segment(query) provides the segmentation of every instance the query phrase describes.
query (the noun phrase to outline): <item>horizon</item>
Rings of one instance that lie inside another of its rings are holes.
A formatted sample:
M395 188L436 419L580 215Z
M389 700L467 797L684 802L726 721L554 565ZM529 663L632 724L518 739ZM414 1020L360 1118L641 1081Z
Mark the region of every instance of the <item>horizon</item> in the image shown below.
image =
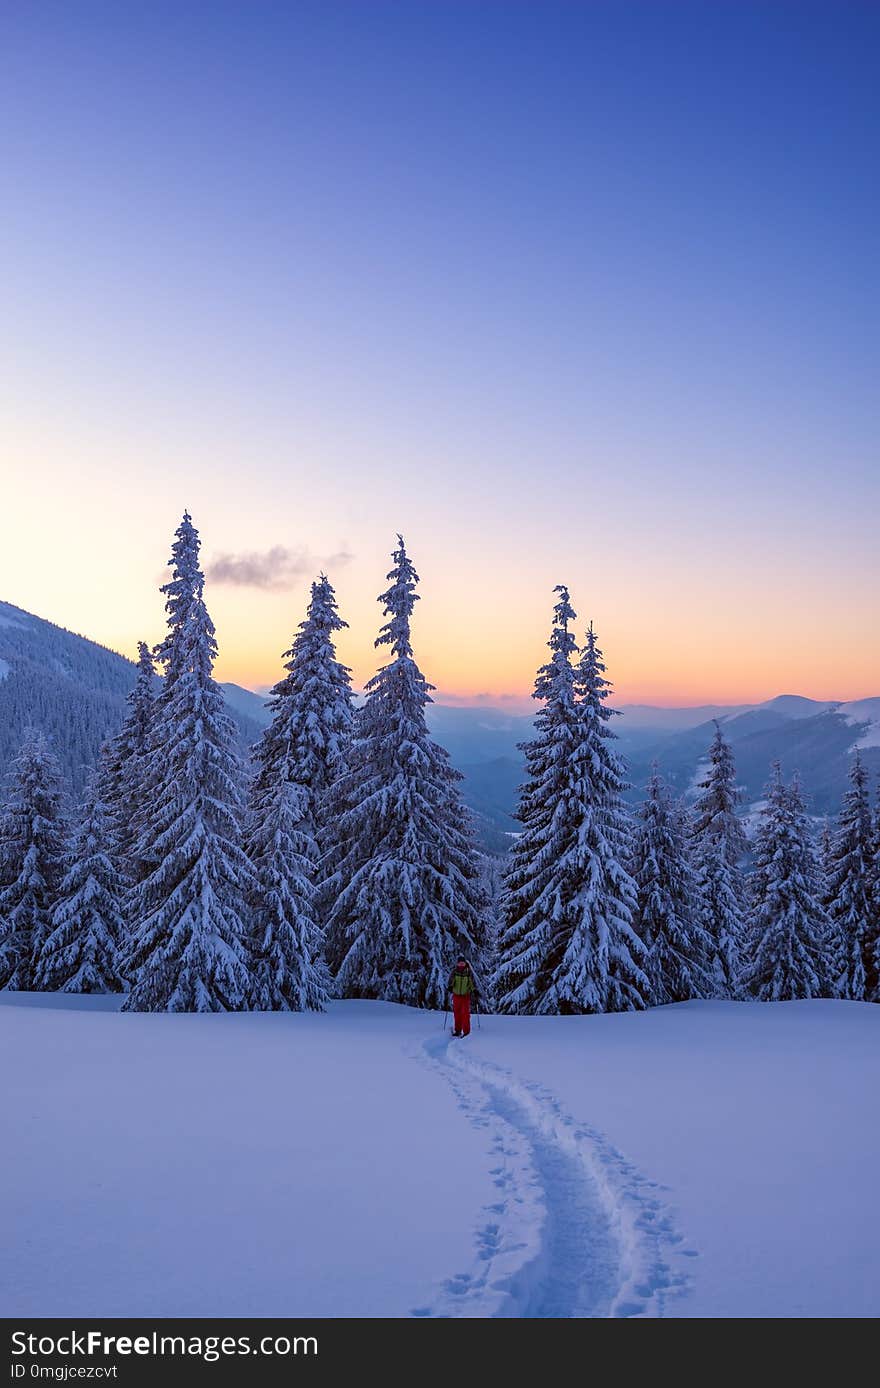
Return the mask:
M800 691L786 690L740 699L685 700L661 702L656 700L620 700L612 678L611 705L617 708L670 710L739 709L762 705L786 698L801 698L818 703L846 704L879 697L869 691L843 697L834 693L818 696L804 695ZM436 686L432 694L431 702L440 707L482 710L517 716L527 714L538 702L530 692L477 693L470 696L463 696ZM13 607L37 619L58 626L74 635L102 646L132 663L132 656L116 646L108 646L83 629L65 626L42 613L37 613L0 597L0 604ZM226 677L220 669L220 659L214 676L223 684L232 684L257 697L268 697L275 681L265 684L244 683L240 680ZM353 683L353 691L359 698L363 693L363 686ZM277 679L283 678L280 657ZM418 663L418 651L414 655Z
M879 485L876 436L880 126L873 59L880 37L880 9L832 4L651 5L395 3L275 6L159 0L146 13L87 0L46 20L33 6L10 6L1 21L6 183L1 361L6 392L0 437L12 524L0 554L0 587L14 603L130 654L136 638L158 639L164 616L156 589L184 503L201 530L210 606L221 640L218 677L250 688L272 684L318 568L326 567L348 623L339 650L360 685L373 672L378 593L400 528L423 581L414 638L422 670L453 700L527 700L549 634L554 584L569 584L581 634L593 619L619 702L671 707L756 702L774 688L848 700L880 687L876 616Z

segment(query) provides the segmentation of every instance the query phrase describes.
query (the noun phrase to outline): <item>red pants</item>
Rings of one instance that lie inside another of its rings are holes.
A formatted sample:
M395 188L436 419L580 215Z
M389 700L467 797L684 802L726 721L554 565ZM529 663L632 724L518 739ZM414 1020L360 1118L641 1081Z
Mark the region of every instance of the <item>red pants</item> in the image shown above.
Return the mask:
M463 1035L470 1035L470 995L453 995L453 1014L454 1030Z

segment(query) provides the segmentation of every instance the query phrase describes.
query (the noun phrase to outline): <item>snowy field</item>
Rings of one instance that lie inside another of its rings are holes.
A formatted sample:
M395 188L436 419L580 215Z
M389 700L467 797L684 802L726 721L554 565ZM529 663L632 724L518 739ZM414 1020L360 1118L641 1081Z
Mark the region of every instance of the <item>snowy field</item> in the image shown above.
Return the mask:
M9 1116L1 1159L4 1256L0 1273L0 1313L7 1316L160 1315L507 1316L868 1316L880 1314L880 1212L875 1189L880 1160L880 1007L854 1003L688 1004L644 1013L583 1018L488 1018L468 1042L449 1042L438 1016L378 1003L336 1003L328 1015L117 1015L118 1000L1 994L2 1110Z

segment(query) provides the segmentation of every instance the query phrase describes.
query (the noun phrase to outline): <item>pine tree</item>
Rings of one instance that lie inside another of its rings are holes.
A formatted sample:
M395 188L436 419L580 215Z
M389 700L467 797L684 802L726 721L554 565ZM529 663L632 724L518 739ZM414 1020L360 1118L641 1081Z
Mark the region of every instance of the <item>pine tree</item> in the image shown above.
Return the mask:
M185 511L175 534L168 565L172 570L172 577L160 590L165 596L165 608L167 615L167 633L153 653L154 664L162 667L165 677L173 676L186 665L185 652L177 652L177 647L188 644L188 618L194 606L203 604L204 576L200 567L200 538L189 513Z
M497 1006L496 985L497 972L500 959L499 947L504 891L504 881L508 863L507 855L484 854L481 863L481 876L484 898L483 924L482 931L481 971L477 983L477 992L480 1006L487 1012L494 1012Z
M366 685L366 702L358 714L346 773L340 783L339 858L325 889L329 900L328 941L331 960L338 968L337 987L348 996L380 998L429 1008L444 1005L449 969L461 949L480 967L484 901L470 821L458 791L459 774L451 767L447 754L428 735L425 713L432 689L413 658L411 626L418 576L400 536L388 589L379 598L387 618L375 646L389 646L392 658Z
M723 734L718 722L709 754L709 769L700 784L700 793L694 805L692 831L692 843L701 924L711 942L710 968L715 981L713 995L731 998L740 996L740 959L743 933L744 883L740 865L747 849L745 834L736 812L739 795L732 751Z
M247 848L256 876L251 892L253 981L250 1002L257 1010L322 1010L329 998L331 981L322 953L322 934L316 921L314 876L316 851L314 840L304 826L308 823L308 792L304 786L288 778L289 768L282 763L275 782L267 783L251 803Z
M557 584L553 626L549 640L550 660L538 670L532 697L542 702L534 721L535 737L520 746L527 766L517 817L524 828L512 844L501 897L501 917L495 987L500 1010L515 1013L542 1011L543 995L539 988L553 918L576 908L577 867L571 853L567 803L577 793L575 752L579 739L579 719L576 704L574 658L578 650L571 626L576 618L566 586Z
M312 586L308 613L290 650L285 652L287 676L273 688L271 697L272 721L253 751L257 769L251 789L246 846L256 873L253 901L254 1006L264 1010L322 1008L327 1001L330 979L323 960L316 885L322 846L326 849L330 819L330 794L344 767L353 714L348 669L336 660L332 634L346 625L337 614L334 591L323 574Z
M650 981L650 1000L654 1006L710 996L713 984L706 968L713 948L699 920L693 872L689 861L683 816L672 800L654 762L636 836L632 873L637 889L637 907L634 926L647 951L645 969Z
M171 553L172 579L164 588L169 631L158 653L166 676L157 699L149 752L150 773L142 791L147 811L134 851L137 860L152 866L130 897L138 930L123 968L133 985L123 1010L142 1011L235 1011L246 1007L251 987L243 920L244 896L252 882L252 871L241 845L242 804L234 725L212 673L217 651L215 631L204 601L204 578L199 565L199 536L186 513Z
M826 922L821 903L821 882L819 866L807 819L803 796L798 778L786 787L778 761L767 788L755 844L755 865L750 878L751 926L742 979L744 989L762 1002L821 997L828 966L826 955Z
M118 871L130 885L137 885L147 873L149 865L135 861L135 849L149 806L145 803L144 788L152 776L152 738L156 699L156 673L152 655L146 643L139 641L136 683L128 696L128 712L119 733L102 751L99 763L99 790L112 821L109 831L112 841L112 852Z
M495 990L503 1012L580 1013L624 1010L645 1007L650 987L643 969L644 948L631 924L636 902L635 885L623 865L631 850L631 829L620 798L624 783L622 765L608 744L613 734L607 725L612 713L605 703L610 687L591 625L580 666L572 664L577 648L570 627L575 618L567 588L560 585L549 646L552 656L536 677L534 697L543 703L535 719L536 737L523 746L527 777L517 814L524 828L513 848L505 886Z
M15 763L11 796L0 817L0 986L24 992L33 989L37 960L51 929L51 920L64 869L66 825L62 812L60 768L41 731L29 730Z
M257 769L251 796L258 800L268 788L277 784L282 766L285 778L301 786L303 794L303 831L314 840L315 866L328 857L335 842L336 816L335 788L345 772L347 752L352 734L354 714L349 670L335 658L334 634L348 626L338 615L334 589L323 573L312 585L309 608L290 649L284 653L286 676L272 688L269 704L273 719L258 741L253 754Z
M828 882L828 909L833 929L832 975L838 997L854 1000L869 1000L870 978L875 967L876 923L870 888L870 876L874 857L873 828L868 789L868 774L857 752L849 776L851 789L845 794L833 843Z
M831 825L827 817L822 821L822 827L818 835L817 848L822 884L822 901L823 907L827 907L828 901L828 883L831 873L834 838Z
M878 786L873 823L872 856L868 871L868 896L871 908L871 921L867 946L867 956L865 968L866 978L866 999L880 1004L880 786Z
M123 885L116 870L109 847L112 837L111 815L99 795L97 775L87 788L79 822L74 833L66 872L52 917L51 931L39 956L36 987L43 989L77 993L124 993L126 986L119 972L118 954L124 931L122 908Z

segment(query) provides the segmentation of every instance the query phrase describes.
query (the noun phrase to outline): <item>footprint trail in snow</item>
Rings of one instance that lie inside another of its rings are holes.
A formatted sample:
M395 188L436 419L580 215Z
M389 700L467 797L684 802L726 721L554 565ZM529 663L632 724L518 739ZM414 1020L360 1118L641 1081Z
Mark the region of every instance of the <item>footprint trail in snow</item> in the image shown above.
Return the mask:
M565 1115L556 1099L540 1086L525 1083L501 1067L478 1059L443 1038L431 1038L423 1044L422 1058L449 1081L469 1121L486 1130L495 1159L491 1174L499 1195L486 1209L486 1223L477 1231L475 1265L445 1280L432 1304L411 1309L414 1316L588 1318L662 1315L666 1297L683 1291L688 1278L671 1270L667 1259L681 1241L657 1194L658 1186L642 1177L599 1133Z

